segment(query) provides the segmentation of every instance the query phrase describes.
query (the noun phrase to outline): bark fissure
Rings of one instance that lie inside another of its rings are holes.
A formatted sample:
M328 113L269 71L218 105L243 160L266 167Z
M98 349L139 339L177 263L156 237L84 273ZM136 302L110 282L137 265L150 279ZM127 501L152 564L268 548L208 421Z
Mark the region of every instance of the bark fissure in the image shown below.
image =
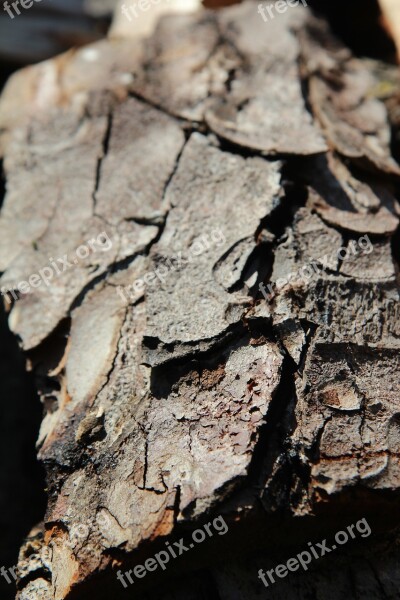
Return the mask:
M95 180L94 188L93 193L93 214L96 215L96 203L97 201L96 196L100 186L102 165L104 160L107 156L108 152L111 135L112 127L112 123L113 115L111 109L107 116L107 122L102 144L101 156L98 159L96 167Z
M54 550L49 564L21 577L20 596L26 600L42 594L44 600L98 596L119 598L122 592L114 574L162 546L164 540L223 514L238 540L249 525L249 538L263 518L274 529L294 528L298 544L311 538L313 514L323 515L316 524L336 523L338 506L360 518L393 506L399 482L398 370L399 366L399 207L396 198L400 168L396 163L396 113L373 88L382 80L378 69L335 41L324 20L293 8L278 16L268 31L253 2L212 13L165 18L144 44L116 41L93 47L102 59L87 79L80 76L79 52L65 58L62 77L55 84L62 107L54 97L26 121L0 100L0 126L9 113L11 121L3 142L7 167L7 189L0 217L0 237L8 241L0 253L5 280L21 280L39 268L30 242L49 257L68 244L78 246L105 228L113 243L66 277L12 304L10 323L30 355L46 408L39 439L40 455L48 474L48 506L42 544ZM209 596L229 600L239 593L250 600L255 599L256 559L246 573L245 557L237 558L237 567L214 565L212 578L189 596L185 586L170 598ZM166 599L163 586L148 578L134 589L139 597ZM44 187L37 220L23 221L35 203L26 194L26 179L34 190ZM70 549L67 533L87 522L88 534ZM359 595L358 579L342 572L343 588ZM351 247L364 238L364 248L349 261L338 252ZM325 581L310 575L312 595L323 598ZM282 594L297 599L299 586L286 579ZM279 544L288 552L291 535L283 534ZM199 547L206 573L212 559ZM223 547L223 538L215 535L215 548ZM38 66L30 77L44 77ZM254 550L266 543L257 538Z

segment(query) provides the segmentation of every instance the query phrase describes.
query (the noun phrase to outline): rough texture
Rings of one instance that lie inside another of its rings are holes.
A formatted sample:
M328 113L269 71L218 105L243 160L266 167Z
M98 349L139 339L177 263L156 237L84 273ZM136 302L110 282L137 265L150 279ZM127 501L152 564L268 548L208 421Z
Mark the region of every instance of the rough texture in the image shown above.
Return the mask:
M165 18L144 46L134 42L102 42L15 75L0 101L1 145L8 188L0 216L2 286L11 287L105 231L112 243L13 303L9 324L26 350L34 373L47 376L40 391L45 411L38 442L39 456L48 471L48 505L42 531L35 531L20 553L20 600L116 597L123 591L114 572L154 554L165 536L186 531L211 515L224 514L232 529L234 567L223 563L218 545L193 555L199 563L181 562L188 581L169 582L169 592L147 578L139 592L146 598L210 598L255 600L264 592L257 578L258 567L277 564L265 542L273 542L287 561L295 546L368 516L382 535L396 528L397 520L387 518L398 499L400 483L398 226L400 211L396 198L399 168L392 154L388 106L374 94L380 75L333 39L325 23L296 8L276 18L268 44L256 4L248 2L221 12ZM307 579L296 575L274 591L274 598L396 598L396 533L360 552L351 573L336 573L345 557L337 558ZM239 555L247 537L258 557ZM205 570L199 586L192 568ZM270 298L259 284L272 286ZM85 56L91 56L90 69L85 70Z
M223 12L219 20L222 34L236 49L243 60L233 73L227 94L213 102L206 114L206 120L211 129L222 137L243 147L261 151L267 154L293 154L306 155L318 153L328 149L317 124L313 122L304 102L298 67L300 51L298 40L291 29L301 28L306 12L299 8L295 11L289 11L275 19L266 36L266 25L255 9L243 11L243 7L239 5Z

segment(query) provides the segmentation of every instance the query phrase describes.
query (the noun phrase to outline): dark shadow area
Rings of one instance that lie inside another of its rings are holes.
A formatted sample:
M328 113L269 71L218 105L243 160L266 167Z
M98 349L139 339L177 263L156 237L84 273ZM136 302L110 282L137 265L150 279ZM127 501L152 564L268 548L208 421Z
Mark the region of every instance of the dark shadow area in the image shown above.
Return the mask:
M329 21L335 35L342 39L347 46L352 49L356 55L363 56L394 62L396 57L396 50L393 42L383 27L382 14L377 0L309 0L308 4L317 12L325 16Z
M25 359L18 346L16 339L8 328L7 319L2 303L0 309L0 566L8 569L17 563L19 549L23 539L34 525L43 518L45 508L44 473L36 459L35 446L42 414L42 409L39 399L35 393L32 378L25 370ZM15 588L13 584L7 583L5 575L0 575L0 599L7 600L15 597Z
M10 63L5 64L5 63L0 62L0 94L3 89L8 80L8 79L20 66L16 64Z
M71 48L78 47L95 41L105 36L109 27L116 0L43 0L25 5L8 0L2 7L0 14L0 59L4 64L15 63L22 66L39 62L66 51Z
M357 55L381 59L390 62L395 62L396 56L395 46L391 38L385 30L382 14L377 0L307 0L307 4L318 14L324 15L329 21L333 31ZM243 0L203 0L203 5L207 8L221 8L239 3Z

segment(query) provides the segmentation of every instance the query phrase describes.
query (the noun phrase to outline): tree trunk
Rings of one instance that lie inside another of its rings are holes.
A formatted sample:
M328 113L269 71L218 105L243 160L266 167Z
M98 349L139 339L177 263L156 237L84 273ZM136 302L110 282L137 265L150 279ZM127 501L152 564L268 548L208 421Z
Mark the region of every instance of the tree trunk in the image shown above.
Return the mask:
M148 41L106 40L19 72L9 81L0 103L1 144L7 188L0 218L0 267L11 329L19 339L37 381L45 411L38 442L38 456L46 468L48 505L43 525L36 527L20 552L19 599L110 598L255 600L260 597L302 599L398 599L400 576L397 536L400 477L399 310L398 192L400 169L396 161L400 75L385 63L357 58L331 35L327 23L302 7L290 7L266 21L253 1L221 10L164 18ZM373 535L359 535L325 557L265 587L258 575L341 530L366 518ZM177 558L125 587L117 577L166 549L165 542L184 538L221 516L228 526Z

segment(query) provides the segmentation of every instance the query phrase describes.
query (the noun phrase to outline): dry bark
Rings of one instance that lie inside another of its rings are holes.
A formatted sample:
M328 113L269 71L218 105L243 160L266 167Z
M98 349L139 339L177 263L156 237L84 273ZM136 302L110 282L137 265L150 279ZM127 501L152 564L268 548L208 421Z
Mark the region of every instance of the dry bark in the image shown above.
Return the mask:
M264 593L256 571L293 555L293 547L367 516L383 540L357 547L302 575L296 573L272 590L272 598L396 598L400 581L396 534L400 479L399 320L398 226L400 209L396 199L400 169L394 157L391 126L397 127L391 102L400 89L400 77L388 67L353 57L330 33L325 22L298 8L277 16L271 25L264 23L252 2L220 11L164 18L153 36L145 42L108 40L18 73L9 83L0 102L1 145L8 187L0 217L0 284L8 288L105 230L114 243L110 252L92 254L66 273L13 303L9 325L19 338L34 372L47 380L41 391L45 412L37 447L48 477L48 506L43 526L21 549L19 599L138 597L138 583L125 593L114 574L154 554L165 536L186 531L213 515L223 514L231 527L231 543L205 547L169 570L164 579L148 577L139 590L143 598L254 600ZM124 298L116 289L170 264L166 278ZM368 234L373 250L349 262L336 257L338 251ZM196 243L216 229L225 237L191 260ZM298 275L300 268L326 255L335 256L308 280ZM261 282L274 284L275 296L267 303L258 286ZM391 94L381 93L383 83L390 77ZM75 534L82 524L88 528L85 538ZM50 556L40 558L44 546L50 548Z

